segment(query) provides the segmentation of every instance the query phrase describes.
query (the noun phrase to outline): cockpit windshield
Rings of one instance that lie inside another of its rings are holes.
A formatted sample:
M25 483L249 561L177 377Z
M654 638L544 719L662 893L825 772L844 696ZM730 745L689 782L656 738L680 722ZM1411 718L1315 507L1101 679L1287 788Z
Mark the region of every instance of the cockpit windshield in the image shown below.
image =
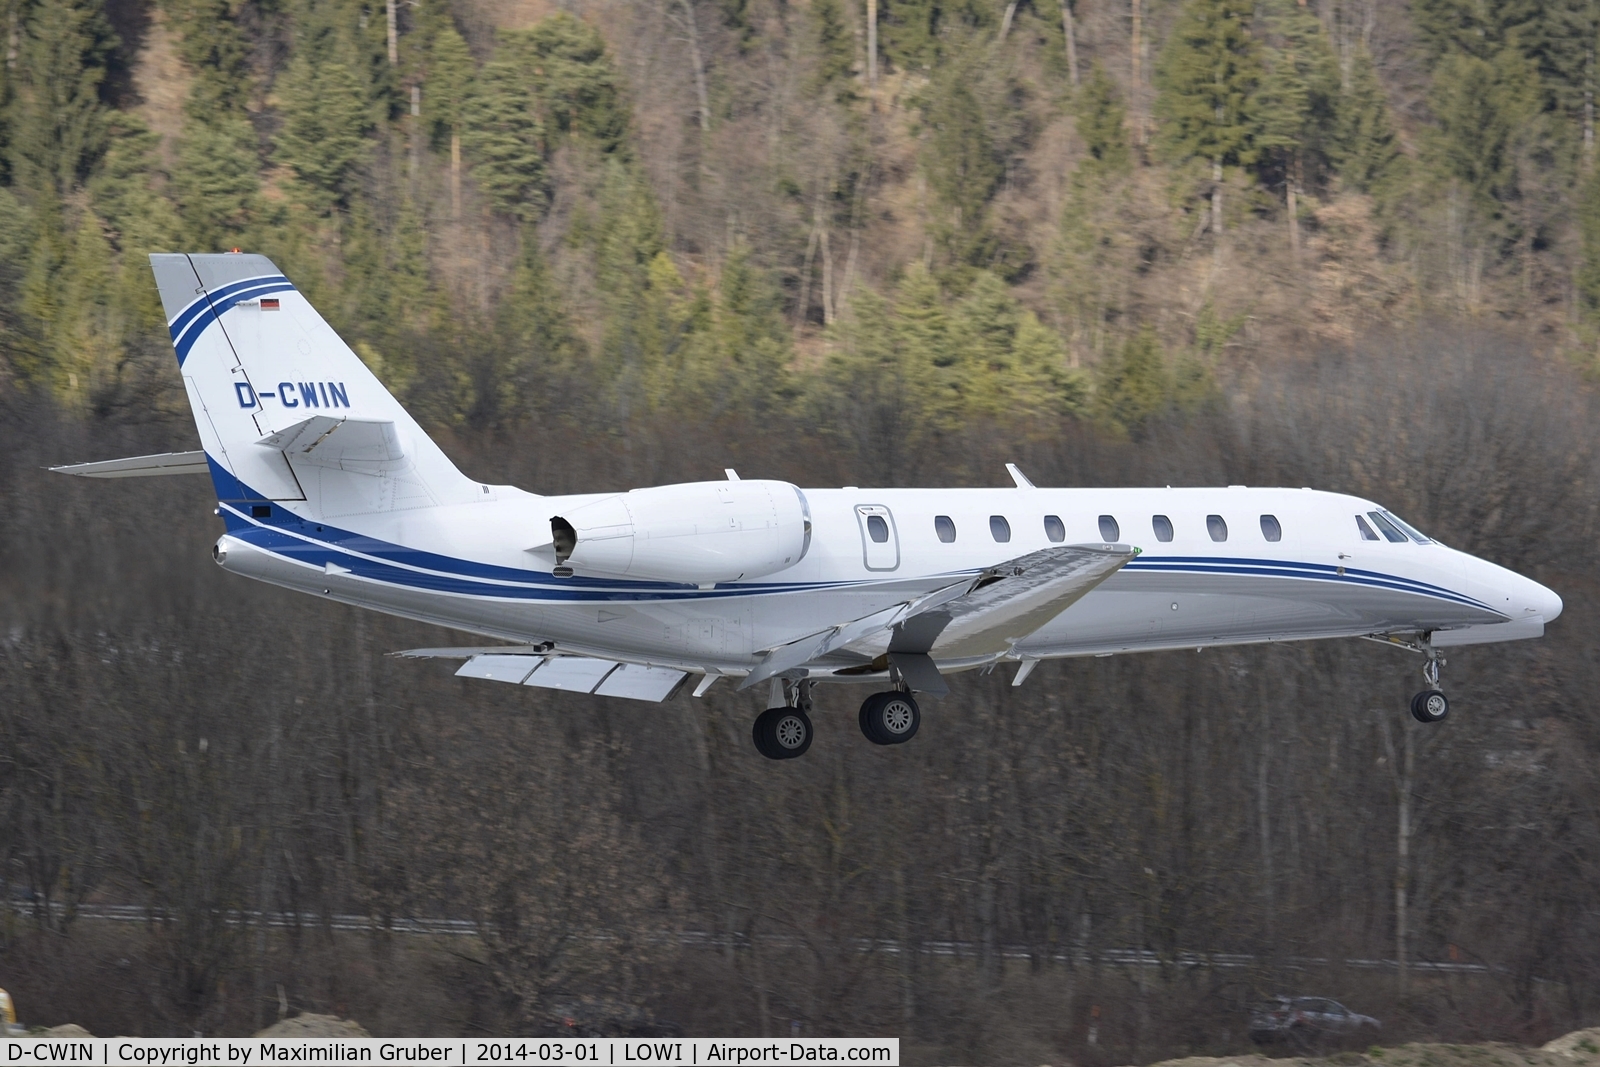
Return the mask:
M1418 544L1430 544L1432 540L1391 512L1381 509L1381 514Z

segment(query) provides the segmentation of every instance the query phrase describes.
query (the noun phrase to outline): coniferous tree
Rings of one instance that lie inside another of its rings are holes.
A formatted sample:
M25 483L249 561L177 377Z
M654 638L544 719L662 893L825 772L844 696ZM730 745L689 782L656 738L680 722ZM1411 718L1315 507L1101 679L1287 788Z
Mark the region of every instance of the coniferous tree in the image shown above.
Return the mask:
M459 217L462 164L462 129L468 101L472 95L475 67L466 43L453 26L446 22L435 35L429 59L424 101L424 108L435 137L447 139L450 164L452 210Z
M1338 64L1317 16L1294 0L1262 0L1260 24L1268 45L1266 49L1267 70L1256 100L1261 127L1258 140L1267 158L1275 162L1284 180L1298 187L1319 183L1330 156L1337 130L1340 77Z
M628 121L620 80L599 32L565 12L547 17L530 29L506 33L502 37L506 51L522 65L523 75L535 88L541 113L551 137L577 133L590 136L603 151L612 152L623 146Z
M475 180L496 210L529 222L541 216L546 204L545 128L539 117L538 101L525 64L518 59L504 36L494 58L479 71L463 110L463 146L472 163Z
M929 133L922 161L931 187L946 211L935 227L952 259L960 264L984 262L992 248L985 226L985 211L1004 174L1004 165L988 128L987 118L975 84L980 75L971 62L952 64L936 86L927 114Z
M814 23L818 53L818 60L815 78L817 87L832 86L837 100L843 103L855 97L854 82L849 76L856 60L854 35L842 0L814 0L811 6L811 17Z
M1577 211L1580 234L1581 257L1576 278L1581 311L1590 322L1600 321L1600 168L1593 168L1580 187Z
M360 83L347 64L334 60L316 63L304 49L289 63L281 90L283 121L276 148L276 158L296 171L309 204L323 212L345 204L354 190L356 178L370 151L366 134L371 124L371 113Z
M255 132L246 118L222 114L203 121L192 118L186 125L179 151L178 170L173 176L173 188L187 228L187 238L195 248L210 250L232 247L245 240L245 235L259 211L259 162Z
M1429 100L1438 124L1431 139L1432 160L1445 178L1459 184L1474 209L1507 241L1520 237L1511 204L1521 197L1526 157L1523 149L1539 136L1540 101L1536 75L1531 65L1516 48L1504 48L1492 62L1464 53L1447 54L1435 70Z
M1126 111L1114 83L1101 64L1095 62L1087 81L1075 97L1075 108L1078 134L1083 139L1091 160L1104 173L1119 173L1128 170L1131 160L1125 124Z
M1340 101L1338 126L1330 154L1342 180L1347 187L1374 197L1382 208L1404 177L1406 164L1391 117L1387 99L1370 56L1365 50L1359 50L1353 60L1349 88Z
M110 115L100 96L107 58L118 43L98 4L90 0L40 0L29 13L20 42L15 90L9 121L11 139L8 148L14 183L34 196L49 199L61 197L83 182L106 149Z
M1250 166L1258 160L1260 124L1256 96L1263 77L1259 46L1249 30L1254 14L1254 0L1187 0L1163 51L1157 69L1156 115L1161 122L1160 138L1169 159L1203 158L1212 164L1212 226L1220 230L1222 218L1221 190L1222 168L1231 165Z

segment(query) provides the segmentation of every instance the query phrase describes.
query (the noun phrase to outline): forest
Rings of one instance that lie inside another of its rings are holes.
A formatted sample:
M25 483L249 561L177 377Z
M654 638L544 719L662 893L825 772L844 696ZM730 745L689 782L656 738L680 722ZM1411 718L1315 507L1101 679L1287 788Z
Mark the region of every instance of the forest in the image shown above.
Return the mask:
M1329 995L1385 1021L1384 1038L1540 1041L1600 1017L1600 650L1596 649L1600 184L1594 163L1595 0L449 0L7 0L0 100L0 819L0 977L29 1023L77 1022L100 1034L241 1034L302 1010L354 1016L375 1034L901 1035L907 1063L1124 1064L1245 1049L1249 1005L1278 992ZM1375 497L1444 542L1535 576L1567 601L1546 638L1451 655L1452 720L1429 729L1404 717L1419 661L1362 641L1044 664L1020 690L1001 674L961 676L904 748L858 744L851 693L822 692L808 760L774 766L750 749L752 699L721 690L655 707L493 686L383 654L454 636L231 579L209 563L214 497L202 478L84 484L44 472L50 464L196 447L146 253L239 248L269 254L470 475L552 494L742 474L812 485L1001 484L1014 460L1040 485L1307 485ZM415 920L464 920L473 937L420 932Z

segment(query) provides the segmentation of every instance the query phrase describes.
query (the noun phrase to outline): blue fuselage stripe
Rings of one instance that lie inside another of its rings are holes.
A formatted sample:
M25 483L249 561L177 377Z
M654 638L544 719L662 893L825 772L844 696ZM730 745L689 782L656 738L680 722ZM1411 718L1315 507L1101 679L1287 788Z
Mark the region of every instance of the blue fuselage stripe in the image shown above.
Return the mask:
M843 588L874 583L879 580L724 585L708 590L681 584L572 577L559 580L551 574L485 564L414 549L323 524L312 533L303 529L309 524L283 511L285 518L271 522L246 517L245 512L223 504L231 534L283 558L321 569L331 562L363 578L419 590L502 599L561 602L695 600ZM1128 563L1127 572L1245 576L1317 581L1372 587L1452 602L1488 611L1494 610L1481 602L1448 589L1379 572L1349 569L1340 575L1334 566L1291 561L1194 557L1144 558ZM947 576L953 580L968 572L954 572Z
M250 299L285 291L294 291L294 286L280 275L256 278L232 283L201 296L177 315L169 325L180 368L194 344L210 324L239 300Z

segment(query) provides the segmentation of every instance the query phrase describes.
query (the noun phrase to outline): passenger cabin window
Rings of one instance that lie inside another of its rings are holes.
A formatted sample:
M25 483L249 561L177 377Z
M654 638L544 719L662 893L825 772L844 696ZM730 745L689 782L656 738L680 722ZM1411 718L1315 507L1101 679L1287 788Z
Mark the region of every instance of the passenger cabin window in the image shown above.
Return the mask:
M1225 520L1219 515L1207 515L1206 523L1209 535L1214 542L1225 542L1228 537L1228 530Z
M1161 542L1171 542L1174 538L1174 529L1170 518L1164 515L1153 515L1152 520L1152 527L1157 540Z
M939 515L934 517L934 524L937 536L942 543L953 543L956 539L956 528L950 516Z
M1385 539L1391 543L1405 543L1409 539L1398 528L1380 513L1375 511L1368 513L1368 516L1377 527Z
M1065 529L1064 524L1058 516L1052 515L1046 515L1043 521L1046 534L1049 541L1059 543L1065 540Z
M1120 528L1116 519L1109 515L1100 515L1098 521L1099 531L1103 541L1113 543L1119 540Z
M1282 538L1282 530L1279 521L1275 516L1268 514L1260 515L1260 527L1265 540L1269 542L1279 542Z
M998 515L990 516L990 525L992 537L996 542L1005 543L1011 539L1011 529L1006 518Z
M1379 541L1380 538L1362 516L1358 515L1354 517L1363 541Z
M886 520L880 515L869 515L866 521L868 534L872 541L878 543L886 543L889 539L889 530Z

